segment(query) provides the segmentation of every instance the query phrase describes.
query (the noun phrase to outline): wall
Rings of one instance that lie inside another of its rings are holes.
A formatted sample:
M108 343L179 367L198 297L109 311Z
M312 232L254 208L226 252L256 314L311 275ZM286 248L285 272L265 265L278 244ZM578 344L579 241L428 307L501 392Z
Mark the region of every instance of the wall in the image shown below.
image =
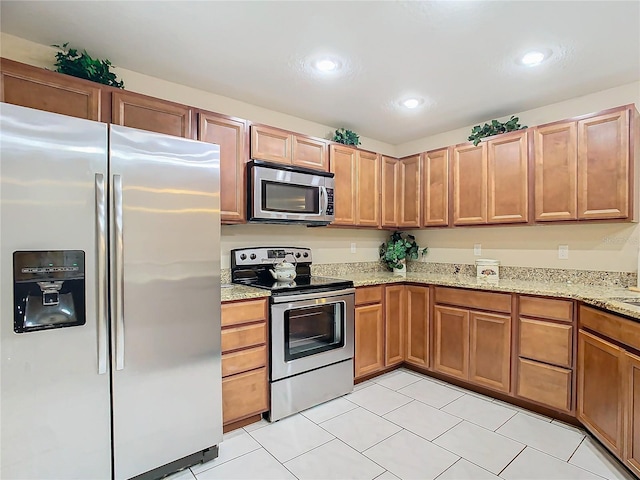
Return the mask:
M473 244L480 243L483 249L482 258L496 258L505 265L619 271L637 271L638 247L640 243L640 227L636 224L596 224L592 225L564 225L508 227L437 229L415 231L419 244L431 248L425 262L474 263ZM340 263L378 260L378 245L388 237L386 232L353 229L321 228L310 229L294 226L239 225L222 227L222 268L229 268L229 252L232 248L260 245L293 245L313 248L315 263ZM176 84L123 69L116 69L117 74L124 79L128 89L153 96L320 137L326 137L333 128L255 106L229 98ZM640 105L640 82L626 85L517 114L525 125L536 125L629 103ZM363 148L398 157L453 144L464 142L471 128L470 126L395 146L363 137ZM0 33L0 54L4 57L34 65L51 68L55 50L17 37ZM569 244L569 260L557 259L557 247L561 244ZM356 254L350 253L350 244L356 242Z

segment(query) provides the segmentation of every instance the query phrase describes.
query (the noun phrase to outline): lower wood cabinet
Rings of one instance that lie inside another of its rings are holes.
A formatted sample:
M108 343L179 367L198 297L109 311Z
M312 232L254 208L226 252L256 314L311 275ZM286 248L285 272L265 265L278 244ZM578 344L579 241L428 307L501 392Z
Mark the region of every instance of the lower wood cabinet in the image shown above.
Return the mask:
M385 365L384 349L385 345L384 310L383 304L384 298L384 286L372 286L370 287L360 287L356 289L355 300L355 338L354 375L355 379L383 370Z
M624 395L622 370L624 353L621 348L584 330L580 330L578 336L578 419L610 449L618 455L622 456L624 409Z
M626 445L624 458L628 467L640 477L640 356L625 352L625 371L624 373L627 378L627 393L626 398L627 406L626 410L625 423L627 430L625 440Z
M429 288L423 286L409 285L405 287L406 291L406 362L410 364L422 367L428 367L430 355L429 314Z
M404 285L385 286L385 366L389 366L403 362L405 357L405 350L406 308L405 295L406 291Z
M226 425L267 411L269 407L268 390L268 356L267 299L240 301L222 304L222 328L221 335L222 357L222 373L223 423Z
M518 372L517 378L516 393L520 397L546 405L559 410L570 411L572 408L571 396L572 388L572 374L571 370L521 358L518 358L517 368Z
M504 392L510 392L511 352L511 315L482 312L468 308L454 307L436 304L434 308L434 361L433 368L437 371L480 385ZM467 304L474 307L494 306L509 311L511 299L509 295L442 288L438 287L436 291L436 300L457 305Z

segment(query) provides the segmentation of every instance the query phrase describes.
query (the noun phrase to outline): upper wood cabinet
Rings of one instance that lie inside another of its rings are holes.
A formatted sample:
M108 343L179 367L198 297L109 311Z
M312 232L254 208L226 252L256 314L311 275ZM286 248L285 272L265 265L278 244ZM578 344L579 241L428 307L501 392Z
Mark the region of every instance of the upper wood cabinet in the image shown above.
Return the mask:
M528 219L528 141L527 131L501 135L477 145L467 144L455 147L453 155L453 183L454 225L461 225L511 223L526 223Z
M187 106L139 94L122 91L113 91L112 96L112 116L111 123L169 135L187 138L195 138L195 132L192 128L193 109Z
M399 174L398 227L405 228L419 228L421 224L421 213L420 206L422 198L421 195L421 166L420 155L414 155L399 160Z
M245 120L226 117L208 112L199 112L198 137L200 141L214 143L220 145L220 199L221 221L225 223L243 223L246 219L246 189L245 166L248 155L248 138Z
M356 189L356 225L378 227L380 224L380 155L371 152L358 151L356 165L357 174Z
M626 109L621 111L589 118L578 122L578 219L625 218L629 216L629 194L630 190L629 163L629 134L630 110Z
M89 81L31 66L2 58L0 62L0 101L30 108L96 121L101 120L101 85Z
M330 145L330 170L334 175L335 187L334 191L335 213L334 225L364 226L375 227L380 226L380 158L378 154L357 149L352 147L334 144Z
M429 345L430 341L429 328L430 321L429 308L429 288L423 286L409 285L405 287L406 293L406 322L407 326L406 335L406 361L411 364L423 367L429 367L430 350Z
M492 224L501 223L528 223L528 185L529 181L528 168L528 131L521 132L503 135L487 142L488 158L488 165L487 174L488 178L487 201L488 212L487 217L487 222Z
M535 160L535 221L572 220L577 220L577 127L576 122L565 122L556 124L534 128Z
M422 226L447 226L449 223L449 166L450 148L445 148L424 153L422 160L422 169L423 213Z
M614 109L602 114L589 116L579 120L559 122L534 128L535 150L535 221L625 219L632 219L634 213L634 200L632 194L634 190L634 156L630 146L637 142L634 123L637 119L636 111L632 105Z
M328 163L328 150L326 141L263 125L251 125L251 158L327 171Z
M483 142L476 146L469 144L455 147L453 153L453 225L461 225L482 224L487 223L487 180L488 176L487 167L487 152L486 143Z
M381 226L384 228L398 226L398 215L399 211L398 207L399 193L399 172L400 164L397 159L385 156L382 156L381 161L382 192L381 201Z

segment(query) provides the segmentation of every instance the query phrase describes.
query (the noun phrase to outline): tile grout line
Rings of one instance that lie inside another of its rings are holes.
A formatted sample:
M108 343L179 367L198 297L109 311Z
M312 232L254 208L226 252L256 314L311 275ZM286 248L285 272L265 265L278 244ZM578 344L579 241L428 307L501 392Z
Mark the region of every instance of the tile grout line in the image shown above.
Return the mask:
M499 476L511 465L525 450L529 446L525 444L524 448L520 450L516 456L496 475Z

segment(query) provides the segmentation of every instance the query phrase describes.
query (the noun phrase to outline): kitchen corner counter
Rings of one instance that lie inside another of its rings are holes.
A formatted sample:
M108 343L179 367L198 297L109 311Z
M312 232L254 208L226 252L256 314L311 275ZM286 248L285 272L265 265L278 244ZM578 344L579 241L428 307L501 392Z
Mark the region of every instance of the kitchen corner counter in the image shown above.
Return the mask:
M221 301L224 302L253 299L256 298L264 298L270 296L270 292L267 290L235 284L222 284L221 289Z
M595 286L580 284L541 282L526 280L501 280L496 284L490 284L475 277L459 275L455 276L449 275L414 272L408 272L406 277L400 276L385 272L373 272L375 273L343 274L338 276L354 281L355 287L385 284L404 283L413 283L513 293L573 299L620 314L640 321L640 307L623 303L621 299L640 301L640 294L621 287Z

